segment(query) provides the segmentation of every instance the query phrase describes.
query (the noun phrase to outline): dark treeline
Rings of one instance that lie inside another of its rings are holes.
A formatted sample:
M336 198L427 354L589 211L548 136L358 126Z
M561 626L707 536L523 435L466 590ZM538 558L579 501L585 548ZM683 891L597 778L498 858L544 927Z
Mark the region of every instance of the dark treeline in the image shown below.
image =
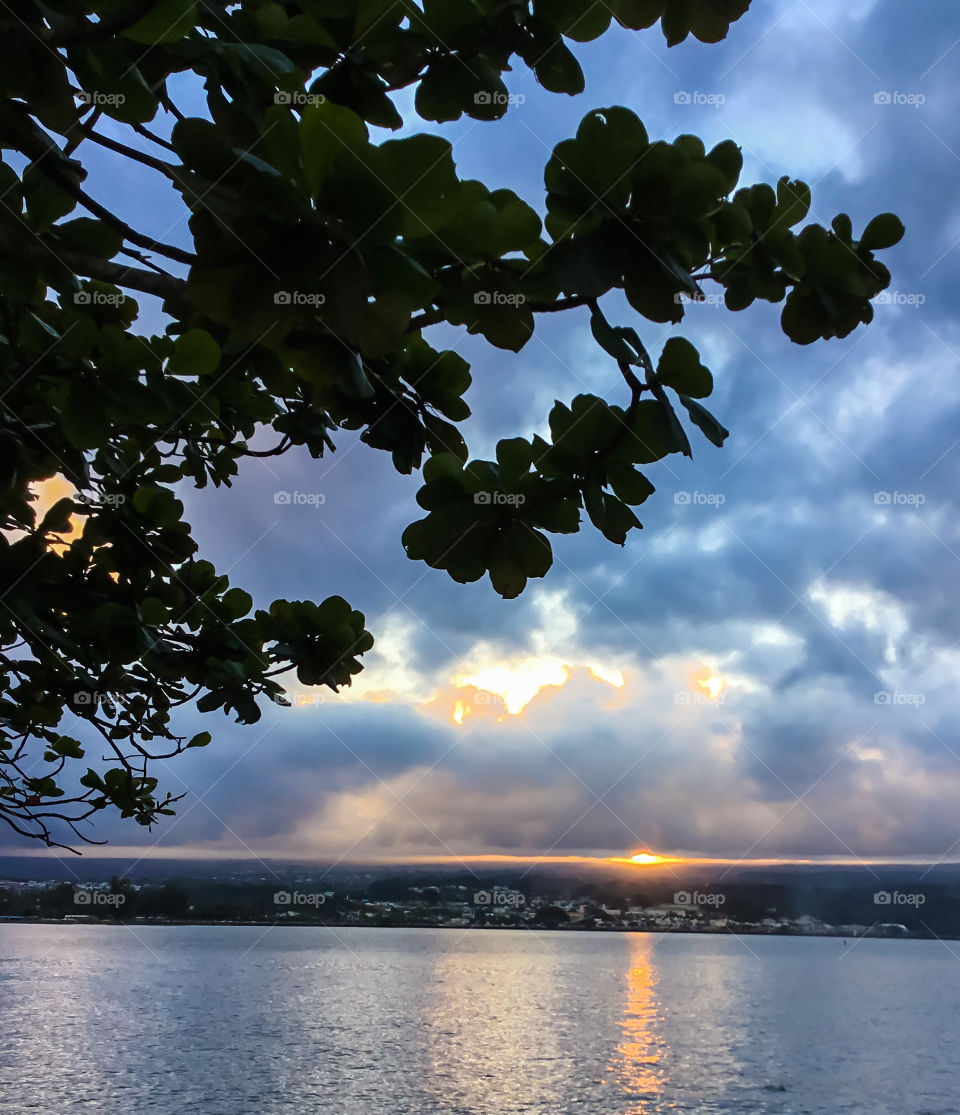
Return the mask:
M674 904L679 887L700 897L701 906L691 905L691 912L747 925L776 920L810 918L834 927L898 924L914 935L960 937L960 879L948 878L935 882L887 869L876 875L867 872L798 874L778 880L676 878L668 874L644 878L642 885L622 877L588 879L517 871L438 873L426 869L385 875L349 886L320 878L263 880L183 878L135 883L117 876L95 887L78 887L65 883L0 886L0 917L46 918L85 917L128 921L133 919L214 922L290 920L300 922L358 922L376 925L443 924L453 916L475 924L488 923L554 926L585 919L590 924L628 920L634 912ZM495 909L481 899L486 888L508 888L517 904Z

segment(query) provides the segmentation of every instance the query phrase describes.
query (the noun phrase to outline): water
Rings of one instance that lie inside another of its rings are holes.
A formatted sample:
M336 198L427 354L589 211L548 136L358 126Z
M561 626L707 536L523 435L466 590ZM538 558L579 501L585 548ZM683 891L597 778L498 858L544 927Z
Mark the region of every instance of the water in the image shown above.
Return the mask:
M329 1111L352 1115L498 1115L527 1112L638 1115L663 1112L866 1113L960 1113L960 1063L956 1026L960 957L953 943L867 940L845 947L836 939L499 931L214 927L0 925L0 1112L99 1111L233 1115Z

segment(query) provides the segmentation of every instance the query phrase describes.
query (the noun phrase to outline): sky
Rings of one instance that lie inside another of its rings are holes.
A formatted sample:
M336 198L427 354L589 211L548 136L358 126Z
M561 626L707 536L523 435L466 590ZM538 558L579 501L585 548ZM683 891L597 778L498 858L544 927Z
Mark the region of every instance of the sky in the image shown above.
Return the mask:
M744 148L743 184L798 176L813 186L812 220L849 212L856 232L878 212L898 212L907 237L884 257L894 281L872 324L846 338L799 348L780 332L779 307L761 303L737 315L710 301L690 307L680 327L647 324L613 294L603 301L616 323L636 325L654 355L672 333L696 344L717 381L710 408L732 432L722 451L697 438L693 461L672 457L647 470L658 491L641 509L644 528L618 549L592 530L553 539L555 568L516 601L501 601L487 580L464 587L402 554L401 529L422 514L414 499L420 480L393 473L389 457L342 435L336 454L315 463L306 454L246 463L232 490L182 493L201 550L263 607L273 600L346 596L378 639L352 691L292 693L292 708L270 708L256 726L239 726L219 713L184 715L183 729L213 731L213 746L156 766L162 789L189 790L176 816L149 832L107 816L95 819L103 854L246 857L351 862L504 854L524 857L655 853L740 859L960 859L960 631L955 617L960 550L960 328L955 311L960 265L960 127L954 76L960 56L960 10L936 0L775 0L754 4L721 45L665 47L661 33L614 31L576 49L586 75L586 92L577 98L548 94L521 65L506 80L517 102L502 122L425 125L412 115L412 97L397 96L410 132L434 130L450 138L460 175L511 188L543 213L543 165L591 108L622 104L639 113L653 139L693 132L710 145L731 137ZM533 340L516 356L447 326L429 331L431 344L454 348L472 363L471 417L464 430L473 457L490 457L499 438L543 432L551 404L587 390L624 403L618 370L590 338L587 310L541 316ZM178 198L166 185L100 157L87 185L146 233L190 246ZM276 503L277 492L315 494L311 502ZM156 330L156 309L144 298L143 330Z

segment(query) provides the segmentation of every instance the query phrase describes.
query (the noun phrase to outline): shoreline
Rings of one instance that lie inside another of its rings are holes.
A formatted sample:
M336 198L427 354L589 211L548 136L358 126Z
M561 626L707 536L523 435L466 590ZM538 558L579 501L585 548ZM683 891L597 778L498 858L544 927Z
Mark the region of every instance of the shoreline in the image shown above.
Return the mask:
M604 928L587 928L578 926L508 925L443 925L427 923L402 925L364 924L342 921L273 921L235 920L229 921L160 919L128 920L107 918L69 921L57 918L0 917L0 925L35 925L131 927L228 927L353 929L404 930L422 929L501 932L510 930L546 932L603 934L618 933L640 933L660 935L739 936L810 938L858 941L863 939L884 940L921 940L960 941L960 935L919 934L910 932L895 934L867 932L859 935L846 935L834 932L775 932L748 925L732 928L642 927L612 926Z

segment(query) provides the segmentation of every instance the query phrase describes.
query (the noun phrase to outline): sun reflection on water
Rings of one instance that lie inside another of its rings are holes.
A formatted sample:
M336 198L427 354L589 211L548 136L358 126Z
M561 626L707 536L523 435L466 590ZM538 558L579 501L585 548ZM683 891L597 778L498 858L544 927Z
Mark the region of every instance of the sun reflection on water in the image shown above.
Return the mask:
M627 938L630 948L630 967L626 975L626 999L623 1019L619 1022L621 1040L616 1048L614 1060L610 1067L623 1094L632 1104L624 1110L624 1115L649 1115L654 1109L653 1105L663 1089L665 1042L659 1029L660 1005L657 993L658 974L653 962L654 939L646 934L629 934Z

